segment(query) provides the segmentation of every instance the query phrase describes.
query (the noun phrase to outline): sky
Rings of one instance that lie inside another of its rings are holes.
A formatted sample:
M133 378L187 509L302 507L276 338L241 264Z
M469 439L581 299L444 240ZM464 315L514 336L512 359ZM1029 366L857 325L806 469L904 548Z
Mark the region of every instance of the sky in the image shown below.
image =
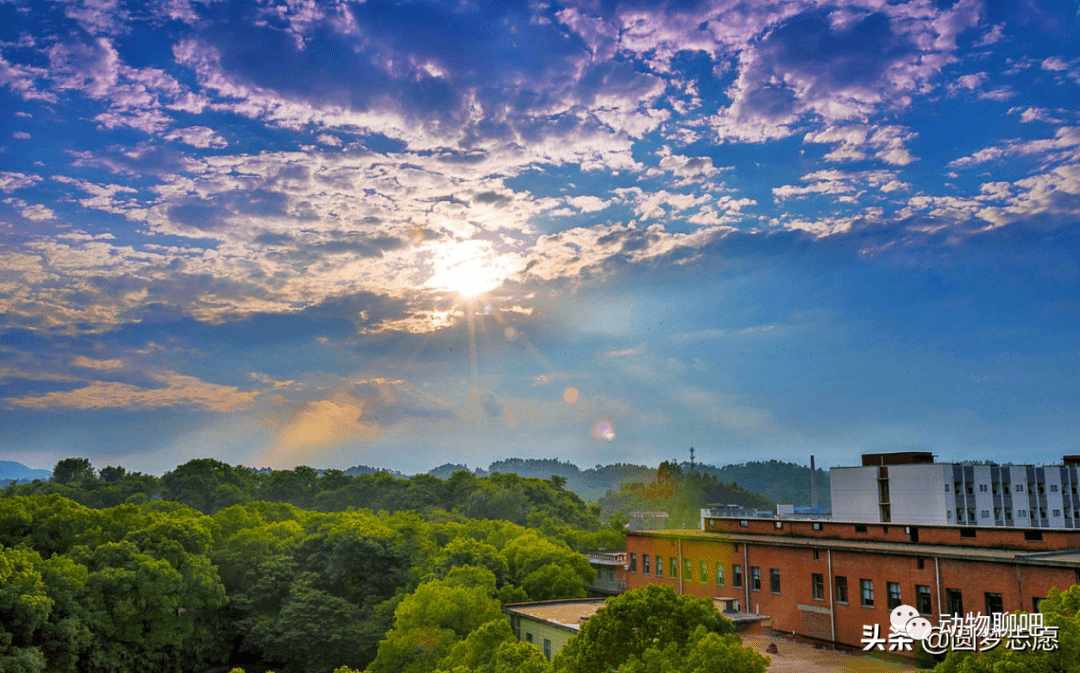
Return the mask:
M558 2L219 0L0 0L0 458L43 469L70 455L158 475L196 457L273 468L375 466L415 474L449 462L481 467L505 457L556 458L582 466L689 459L718 465L773 459L832 466L859 464L860 452L931 450L939 459L1055 463L1080 448L1080 3L784 0L780 1Z

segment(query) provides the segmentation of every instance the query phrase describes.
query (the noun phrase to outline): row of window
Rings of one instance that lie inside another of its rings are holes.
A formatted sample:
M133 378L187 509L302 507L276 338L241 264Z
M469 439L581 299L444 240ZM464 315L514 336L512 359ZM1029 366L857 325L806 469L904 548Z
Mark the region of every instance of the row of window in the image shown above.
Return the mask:
M915 584L915 607L922 615L933 615L931 586ZM876 606L873 579L859 578L859 602L863 607L872 608ZM892 610L904 603L899 582L886 582L886 609ZM964 615L961 590L946 588L947 613ZM836 575L834 579L835 602L845 604L849 603L848 577ZM984 596L987 615L1003 611L1002 595L998 593L986 592ZM825 586L824 575L820 573L811 573L812 598L819 600L825 600ZM761 568L755 566L750 568L750 589L760 592L762 585ZM780 570L773 567L770 571L770 591L775 594L781 594ZM732 564L732 588L743 588L743 572L741 564ZM725 586L725 564L716 562L714 576L716 586ZM698 579L699 583L708 583L709 564L705 561L698 561ZM684 580L692 581L694 561L685 558L683 564ZM663 577L664 557L656 554L655 561L656 577ZM678 577L677 558L669 557L670 578ZM650 555L642 555L642 573L650 573ZM629 570L637 573L637 554L631 553L629 557ZM919 569L924 569L924 559L917 559ZM1037 606L1039 599L1035 599L1035 611ZM1076 572L1080 583L1080 571ZM816 559L819 553L814 550Z
M953 490L958 494L964 489L968 495L974 495L973 484L968 483L963 487L961 482L954 482ZM1032 486L1035 486L1038 494L1046 494L1045 485L1041 483L1036 484L1028 484L1028 490L1030 491ZM993 482L989 490L996 496L999 492L999 482ZM1025 485L1017 483L1014 487L1014 492L1025 492ZM1050 484L1049 487L1050 492L1054 493L1059 492L1059 484ZM987 492L988 488L987 484L979 484L979 492ZM1071 492L1074 496L1078 494L1078 489L1077 485L1071 485ZM948 484L945 484L945 491L949 493L950 489Z
M652 557L645 553L641 559L641 570L644 575L653 572L656 577L664 577L665 557L658 555ZM699 561L697 565L697 582L704 584L709 582L709 562ZM732 586L740 589L743 585L743 570L741 564L732 564ZM716 562L713 576L716 586L725 586L725 564ZM694 562L690 559L684 559L682 571L684 581L694 581ZM770 590L774 593L780 594L780 570L773 568L770 572ZM762 579L760 567L751 567L751 588L760 592ZM677 579L679 570L677 558L668 556L668 577ZM638 572L638 561L636 553L629 553L629 572Z
M956 509L956 519L959 523L965 521L963 509ZM1028 518L1028 511L1023 508L1016 510L1017 518ZM975 509L967 509L967 520L975 521ZM1013 519L1011 507L1004 510L1004 519L1009 520ZM1038 512L1039 518L1043 519L1047 518L1047 510L1041 507ZM980 518L990 518L990 510L980 510ZM1001 508L994 508L994 519L1001 519ZM1062 511L1059 509L1052 509L1052 517L1062 517ZM1065 510L1064 519L1074 518L1074 514L1070 509ZM1076 512L1075 518L1080 518L1080 512ZM1036 513L1032 511L1032 517Z

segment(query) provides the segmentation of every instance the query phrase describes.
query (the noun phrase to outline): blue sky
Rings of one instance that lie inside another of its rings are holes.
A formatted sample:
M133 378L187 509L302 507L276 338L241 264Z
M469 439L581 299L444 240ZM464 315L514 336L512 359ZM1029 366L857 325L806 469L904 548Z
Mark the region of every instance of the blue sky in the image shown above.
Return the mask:
M416 473L449 461L479 467L506 456L555 457L585 465L687 458L718 464L773 458L831 465L857 464L859 452L919 448L949 459L1050 462L1080 451L1080 20L1077 3L887 2L414 2L0 1L0 457L46 468L72 454L157 474L196 457L277 468L373 465Z

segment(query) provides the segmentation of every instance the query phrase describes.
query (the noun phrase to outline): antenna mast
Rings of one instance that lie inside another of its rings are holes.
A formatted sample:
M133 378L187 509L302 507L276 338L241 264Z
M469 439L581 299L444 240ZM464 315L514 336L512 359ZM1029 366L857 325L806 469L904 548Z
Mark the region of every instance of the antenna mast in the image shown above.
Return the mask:
M694 448L690 446L690 461L689 472L693 472L694 470Z

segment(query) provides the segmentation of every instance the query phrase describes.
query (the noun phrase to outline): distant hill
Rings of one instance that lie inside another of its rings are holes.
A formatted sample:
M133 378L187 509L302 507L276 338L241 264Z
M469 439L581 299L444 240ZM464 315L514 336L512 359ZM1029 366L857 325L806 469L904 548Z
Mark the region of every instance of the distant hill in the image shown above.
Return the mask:
M0 482L7 483L14 481L20 483L27 483L35 479L48 480L52 478L52 472L49 470L30 468L20 463L12 461L0 461Z
M467 465L447 463L428 472L442 479L448 478L454 471L465 470L481 476L496 472L517 474L523 477L547 479L554 475L566 478L566 487L588 501L597 502L610 491L618 491L623 484L636 483L648 483L656 480L657 469L642 465L617 463L583 470L570 462L553 459L508 458L491 463L486 471L481 468L470 469ZM694 472L714 476L723 484L734 483L741 488L760 495L772 503L788 503L797 506L809 506L811 502L810 471L808 466L772 460L721 466L695 463ZM818 507L827 508L831 506L828 471L817 468ZM685 462L680 465L684 473L689 472L689 464ZM375 471L372 467L363 469Z
M786 503L798 506L811 506L810 470L808 466L773 460L765 462L752 462L718 467L710 465L695 464L695 471L715 476L722 483L734 483L742 488L759 494L774 503ZM825 470L817 467L816 480L819 507L831 509L831 501L829 485L829 473ZM688 469L689 464L685 462L680 465L684 471Z

